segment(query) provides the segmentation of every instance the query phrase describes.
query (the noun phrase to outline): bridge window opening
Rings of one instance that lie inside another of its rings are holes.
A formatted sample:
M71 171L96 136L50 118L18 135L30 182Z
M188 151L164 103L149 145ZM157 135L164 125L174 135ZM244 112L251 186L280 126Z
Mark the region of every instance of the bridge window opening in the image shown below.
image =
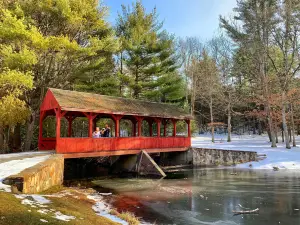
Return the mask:
M158 136L158 132L157 131L158 125L157 121L152 121L152 137L157 137ZM160 131L159 132L161 137L162 133L162 127L160 124Z
M120 122L120 137L133 137L134 135L134 127L133 127L135 122L134 122L133 118L132 120L128 119L121 119Z
M70 137L88 137L88 119L85 117L76 117L72 122L72 126L71 133Z
M98 126L100 129L100 130L104 128L105 128L105 124L109 124L108 125L110 128L110 137L115 137L115 121L111 118L108 116L103 116L99 117L96 117L95 121L94 119L94 123L93 132Z
M68 130L69 126L68 121L64 116L62 119L61 117L61 126L60 130L61 134L60 137L68 137Z
M150 126L148 121L144 120L142 122L142 136L146 137L150 137Z
M188 137L188 123L187 125L186 121L182 120L180 120L176 122L176 136L183 137Z
M174 127L173 123L170 119L167 119L163 120L163 135L161 135L165 137L169 137L173 136Z
M56 117L54 116L48 116L43 120L42 125L42 137L49 138L55 138L56 136Z

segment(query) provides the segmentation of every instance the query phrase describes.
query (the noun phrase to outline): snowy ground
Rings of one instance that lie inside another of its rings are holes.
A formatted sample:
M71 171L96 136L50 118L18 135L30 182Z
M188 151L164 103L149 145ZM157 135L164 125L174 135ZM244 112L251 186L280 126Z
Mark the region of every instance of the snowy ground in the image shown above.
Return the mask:
M228 143L225 135L217 135L215 138L215 143L211 143L211 137L208 135L203 135L198 137L192 138L192 146L202 148L209 148L229 150L235 150L254 151L260 154L266 154L267 158L261 161L251 163L253 169L273 169L273 167L278 167L281 169L300 169L300 147L294 147L291 149L285 149L285 144L280 141L277 145L277 148L271 148L270 143L267 136L249 135L232 136L232 142ZM249 163L237 165L237 168L249 168ZM300 137L297 137L296 140L300 146Z
M9 185L6 185L2 183L3 179L4 179L9 176L14 175L19 173L25 169L33 166L45 160L50 156L48 155L43 155L45 156L40 156L29 158L24 157L26 158L16 160L12 160L2 163L0 163L0 190L4 190L8 192L10 192L11 188ZM13 154L7 154L5 155L0 155L0 157L7 157L10 155L15 155Z
M36 151L32 152L28 152L14 153L4 154L0 154L0 164L3 161L7 161L15 159L25 158L29 158L34 157L45 155L52 154L55 152L53 151Z

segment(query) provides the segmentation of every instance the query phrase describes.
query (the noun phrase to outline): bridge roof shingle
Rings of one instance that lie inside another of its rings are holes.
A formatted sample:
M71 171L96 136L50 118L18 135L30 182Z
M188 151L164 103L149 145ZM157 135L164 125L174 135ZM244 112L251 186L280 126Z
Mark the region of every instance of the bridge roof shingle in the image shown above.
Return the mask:
M116 97L96 94L92 93L72 91L59 89L50 88L49 90L53 95L61 109L66 111L87 112L91 112L111 114L134 115L140 116L157 117L163 118L186 119L192 119L191 115L186 112L181 108L176 105L163 103L144 101L133 99Z

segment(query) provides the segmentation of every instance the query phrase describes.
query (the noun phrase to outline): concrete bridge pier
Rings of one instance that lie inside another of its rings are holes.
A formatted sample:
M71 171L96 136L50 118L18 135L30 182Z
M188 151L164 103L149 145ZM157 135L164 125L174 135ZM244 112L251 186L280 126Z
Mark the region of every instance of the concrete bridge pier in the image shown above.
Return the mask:
M169 166L188 165L192 165L193 163L193 152L190 148L189 150L181 152L166 152L160 153L160 160L159 165L164 166Z

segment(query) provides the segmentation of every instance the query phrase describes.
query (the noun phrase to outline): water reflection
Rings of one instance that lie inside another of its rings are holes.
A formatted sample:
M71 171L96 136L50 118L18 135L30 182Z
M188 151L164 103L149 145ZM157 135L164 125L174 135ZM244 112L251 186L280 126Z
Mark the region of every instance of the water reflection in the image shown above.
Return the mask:
M292 171L266 171L223 169L196 169L185 171L183 175L186 178L176 179L153 180L145 179L111 179L95 181L97 184L114 192L116 197L111 200L113 205L120 210L128 210L133 212L147 221L159 224L177 224L179 225L198 224L230 225L235 224L247 225L300 224L300 202L300 174ZM244 208L254 209L259 208L259 214L243 215L234 216L232 210L245 210Z

